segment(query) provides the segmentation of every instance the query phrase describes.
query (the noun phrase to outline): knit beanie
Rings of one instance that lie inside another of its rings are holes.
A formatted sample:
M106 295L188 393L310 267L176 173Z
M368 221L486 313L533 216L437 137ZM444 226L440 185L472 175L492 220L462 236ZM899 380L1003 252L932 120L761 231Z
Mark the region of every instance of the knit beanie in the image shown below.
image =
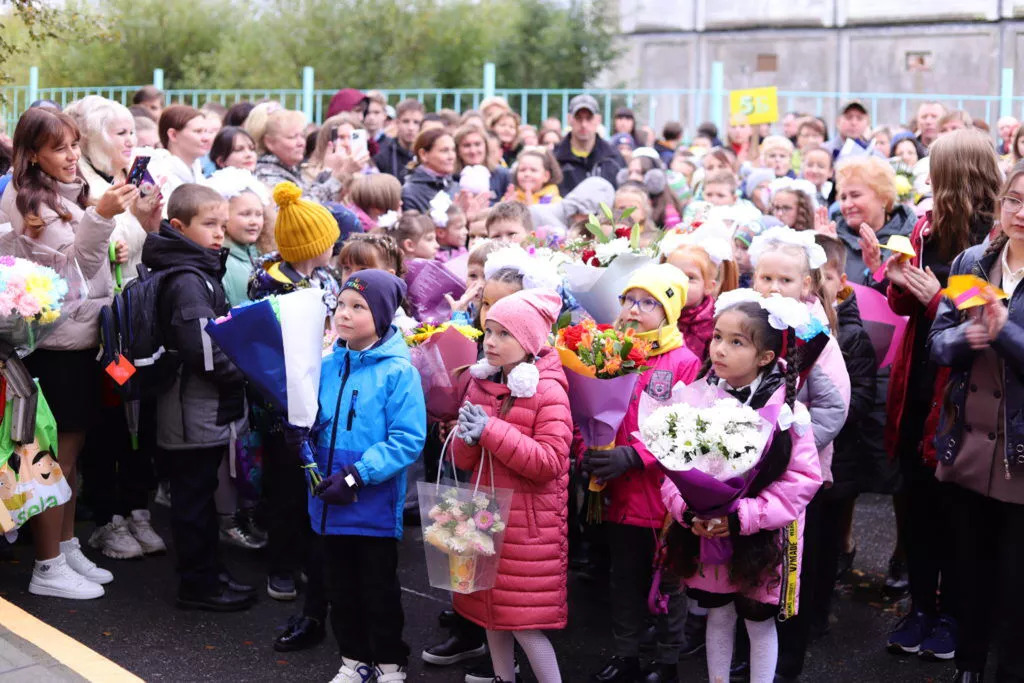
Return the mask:
M562 305L561 298L556 294L542 289L525 289L501 299L490 308L487 315L487 320L502 324L519 343L527 353L536 356L546 343L550 332L559 315Z
M641 267L634 272L628 281L621 294L635 288L645 290L660 303L666 316L667 326L676 327L685 303L688 291L688 278L683 272L671 264L664 263L659 265Z
M355 272L345 281L342 291L352 289L359 293L366 301L372 315L377 336L383 339L392 323L396 311L406 295L407 290L405 282L391 273L382 270L368 269Z
M278 207L278 212L275 224L275 237L280 254L284 261L292 263L314 258L333 246L340 236L340 230L337 222L329 211L318 203L302 199L302 190L293 183L285 181L277 184L273 191L273 198Z

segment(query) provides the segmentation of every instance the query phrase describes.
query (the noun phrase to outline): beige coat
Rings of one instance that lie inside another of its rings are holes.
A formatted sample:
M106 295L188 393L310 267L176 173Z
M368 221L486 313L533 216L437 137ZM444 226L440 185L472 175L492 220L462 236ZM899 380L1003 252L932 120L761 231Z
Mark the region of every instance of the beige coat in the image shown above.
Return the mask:
M12 231L0 238L0 254L20 256L52 268L68 281L69 291L55 329L39 343L40 348L55 350L77 350L94 348L99 345L98 320L100 309L112 301L112 280L108 252L109 240L115 226L114 220L102 218L93 207L83 210L75 201L82 188L82 181L69 184L59 183L58 190L64 208L72 217L66 222L45 204L39 208L44 225L37 237L33 239L24 234L24 219L16 207L17 191L9 185L0 201L0 212L10 219Z

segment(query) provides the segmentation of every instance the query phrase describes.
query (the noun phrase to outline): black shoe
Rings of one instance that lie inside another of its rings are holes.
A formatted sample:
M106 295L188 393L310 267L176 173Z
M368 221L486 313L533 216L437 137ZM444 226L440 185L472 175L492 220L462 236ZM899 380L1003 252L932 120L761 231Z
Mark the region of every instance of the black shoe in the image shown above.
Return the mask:
M744 683L750 679L750 662L745 660L734 663L730 670L730 679L731 683Z
M229 590L237 593L250 595L256 593L257 587L254 585L244 583L238 580L225 570L218 574L218 580L223 587Z
M403 524L406 526L421 526L421 516L419 506L414 507L407 507L403 509Z
M290 575L285 575L269 575L267 579L267 591L269 596L274 599L284 601L294 600L297 595L297 591L294 578Z
M795 676L787 676L777 673L773 677L773 683L797 683L799 679Z
M952 683L982 683L983 678L981 672L963 671L957 670L952 680Z
M680 651L680 659L691 659L700 654L704 651L706 643L706 627L707 619L706 615L698 615L688 612L684 627L684 642Z
M641 679L643 683L678 683L679 679L678 674L678 664L657 663L652 665L647 671L646 675Z
M439 625L443 628L452 628L456 623L458 618L457 613L453 610L447 609L440 612L438 618Z
M888 573L885 579L885 583L884 592L887 597L894 600L901 598L909 592L909 576L906 562L904 559L894 556L890 559Z
M248 609L254 602L253 596L238 593L222 587L218 593L202 595L180 590L177 597L177 607L185 609L196 609L219 612L230 612Z
M592 683L631 683L642 675L638 658L613 656L600 671L591 676Z
M464 677L464 683L512 683L512 681L505 682L500 678L495 676L492 664L489 658L484 658L474 666L469 668ZM515 683L522 683L522 679L519 675L520 670L518 662L515 663Z
M284 652L297 651L312 648L324 640L326 631L324 621L301 615L297 615L290 618L282 633L275 639L273 647L275 651Z
M840 552L837 565L836 580L837 582L841 582L845 579L847 575L852 569L857 550L856 545L850 552L843 551Z
M482 656L487 653L487 646L479 637L469 636L457 630L452 632L451 636L441 643L427 648L420 654L424 662L438 666L446 666Z

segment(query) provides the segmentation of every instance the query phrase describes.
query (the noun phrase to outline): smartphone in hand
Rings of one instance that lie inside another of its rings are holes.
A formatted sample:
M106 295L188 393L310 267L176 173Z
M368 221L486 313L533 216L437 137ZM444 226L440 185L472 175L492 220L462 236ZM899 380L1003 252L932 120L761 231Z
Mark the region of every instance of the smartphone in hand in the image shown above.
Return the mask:
M140 187L147 175L147 170L151 157L147 156L137 156L127 174L127 183L135 186Z
M358 159L368 153L367 131L364 129L354 129L350 135L350 149L353 158Z

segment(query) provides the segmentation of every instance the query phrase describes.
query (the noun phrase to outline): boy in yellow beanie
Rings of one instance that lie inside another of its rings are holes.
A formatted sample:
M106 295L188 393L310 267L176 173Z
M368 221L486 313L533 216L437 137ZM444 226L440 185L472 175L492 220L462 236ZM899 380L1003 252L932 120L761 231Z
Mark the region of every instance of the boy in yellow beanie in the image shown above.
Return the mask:
M311 647L324 639L327 608L323 578L323 563L315 549L307 507L306 484L298 453L306 433L288 425L282 415L267 415L269 408L255 399L254 423L260 424L264 443L263 488L268 507L268 550L269 560L267 591L270 597L279 600L294 600L297 595L295 579L300 568L307 576L307 589L302 614L292 618L274 642L275 651L293 651ZM275 237L279 251L262 258L249 282L248 295L253 301L310 287L322 288L335 302L341 289L329 267L335 246L340 236L340 227L330 212L318 203L302 199L302 189L290 182L280 182L272 192L278 210L275 226Z
M701 364L683 342L677 323L687 296L688 278L678 269L668 264L641 267L633 274L619 298L621 308L616 324L619 329L632 328L638 337L652 344L646 372L641 373L612 450L586 450L581 468L592 478L608 484L602 493L605 499L604 520L610 552L611 614L616 653L594 677L600 680L639 680L678 681L676 670L683 633L685 607L678 583L666 577L661 583L662 595L667 598L664 613L655 617L657 647L649 670L643 671L639 658L641 636L647 628L649 591L656 536L667 514L660 493L662 477L656 461L638 439L638 406L642 392L659 401L667 401L676 382L693 382Z
M276 294L282 294L308 287L317 287L337 296L340 288L329 267L334 248L341 234L337 221L326 208L315 202L302 199L302 189L290 182L281 182L273 189L273 197L278 209L274 235L279 250L261 259L248 284L248 297L254 301Z

